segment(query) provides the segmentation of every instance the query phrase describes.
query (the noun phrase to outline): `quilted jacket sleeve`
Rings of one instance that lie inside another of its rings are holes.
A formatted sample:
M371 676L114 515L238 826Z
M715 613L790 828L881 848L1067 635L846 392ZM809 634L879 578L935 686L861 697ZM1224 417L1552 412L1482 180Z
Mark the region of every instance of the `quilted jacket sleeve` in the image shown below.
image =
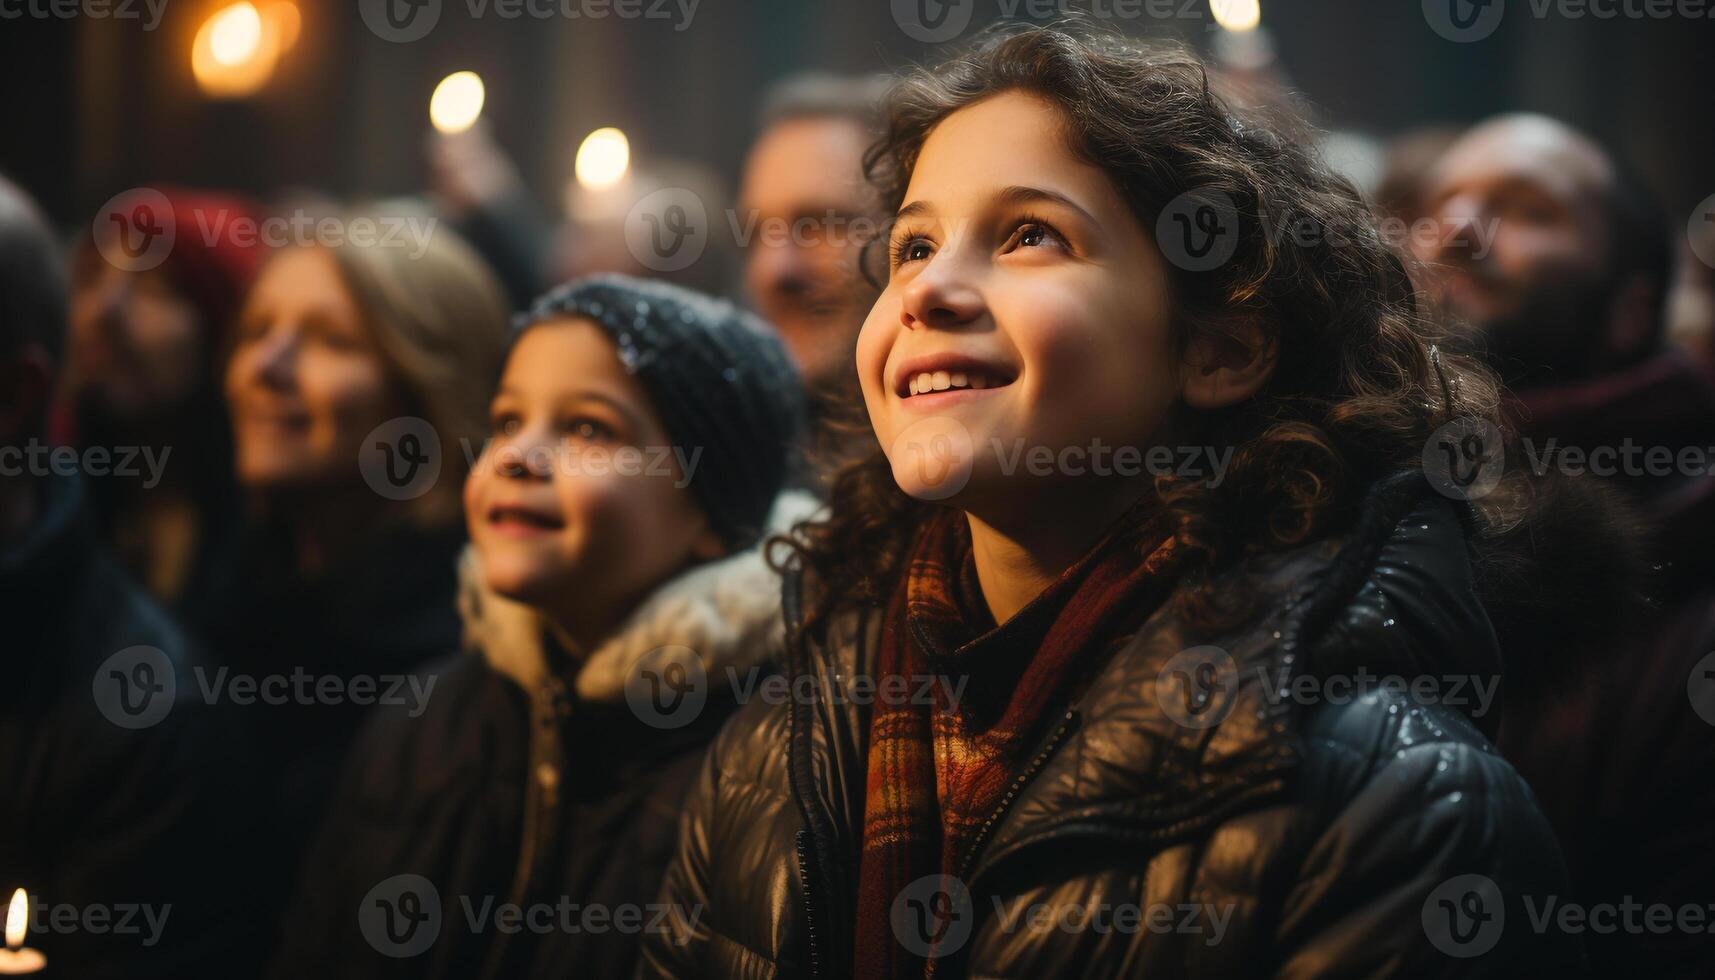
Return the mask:
M1282 953L1276 975L1281 978L1578 976L1584 972L1580 938L1557 929L1545 911L1569 899L1566 873L1551 831L1521 778L1474 733L1456 740L1447 734L1470 725L1460 715L1399 700L1385 710L1315 711L1306 734L1323 746L1300 788L1307 806L1328 815L1308 847L1284 901L1275 944Z

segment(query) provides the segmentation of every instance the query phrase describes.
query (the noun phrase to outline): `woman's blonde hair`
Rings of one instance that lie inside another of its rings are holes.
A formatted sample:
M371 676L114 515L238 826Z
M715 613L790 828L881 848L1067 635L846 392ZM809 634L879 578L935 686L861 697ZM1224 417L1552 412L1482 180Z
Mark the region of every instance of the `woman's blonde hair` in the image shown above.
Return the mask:
M380 350L409 412L428 420L441 440L442 474L431 490L410 503L413 520L429 526L458 520L462 511L461 492L470 462L487 430L487 407L503 364L509 330L510 306L496 277L472 248L425 209L412 205L386 205L347 212L342 219L347 230L369 221L382 230L410 221L415 235L373 236L328 247Z

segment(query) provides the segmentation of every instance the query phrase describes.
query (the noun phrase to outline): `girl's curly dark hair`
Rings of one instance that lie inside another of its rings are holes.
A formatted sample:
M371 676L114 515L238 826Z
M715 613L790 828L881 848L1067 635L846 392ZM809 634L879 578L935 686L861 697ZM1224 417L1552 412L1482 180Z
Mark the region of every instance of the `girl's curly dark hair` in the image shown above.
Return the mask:
M966 54L901 77L886 101L884 134L866 155L865 168L889 212L897 208L926 136L945 117L992 94L1018 89L1047 97L1063 112L1073 153L1108 173L1143 228L1153 230L1166 207L1186 193L1232 203L1237 245L1229 259L1207 272L1169 266L1176 345L1211 331L1237 339L1236 323L1259 324L1279 357L1272 376L1257 398L1214 412L1179 407L1169 425L1182 444L1234 448L1225 478L1212 488L1204 477L1157 476L1152 520L1175 539L1184 600L1192 612L1220 618L1223 597L1197 585L1246 554L1292 547L1338 530L1367 486L1384 474L1420 465L1424 447L1438 426L1458 416L1497 421L1498 386L1492 374L1474 360L1450 352L1439 323L1420 305L1405 260L1382 239L1358 190L1320 161L1305 125L1288 112L1245 108L1218 94L1202 61L1179 47L1149 47L1077 25L1015 27L988 35ZM839 467L831 483L828 519L800 526L785 544L817 584L805 625L812 627L843 607L884 601L905 560L910 542L934 507L900 491L872 434L863 454Z

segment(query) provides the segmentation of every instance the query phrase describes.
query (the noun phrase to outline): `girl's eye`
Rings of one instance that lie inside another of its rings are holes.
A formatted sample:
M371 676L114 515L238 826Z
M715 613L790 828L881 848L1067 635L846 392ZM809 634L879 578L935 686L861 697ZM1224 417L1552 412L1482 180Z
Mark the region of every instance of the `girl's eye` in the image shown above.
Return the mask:
M498 435L509 437L515 435L521 429L521 420L513 413L499 413L491 417L491 431Z
M585 441L598 442L612 441L616 435L610 426L587 416L579 416L566 421L562 427L567 436Z
M1064 246L1064 240L1050 225L1037 221L1024 221L1016 228L1005 250L1009 251L1013 248L1036 248L1046 245L1052 246L1057 245Z
M893 264L897 266L906 262L926 260L929 256L931 251L931 244L922 238L910 238L895 247Z

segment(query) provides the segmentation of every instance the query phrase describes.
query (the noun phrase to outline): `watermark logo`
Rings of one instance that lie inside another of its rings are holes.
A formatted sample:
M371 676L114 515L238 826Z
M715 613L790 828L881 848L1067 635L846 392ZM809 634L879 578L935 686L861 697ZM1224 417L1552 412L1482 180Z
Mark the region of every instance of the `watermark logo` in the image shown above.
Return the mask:
M65 446L52 446L33 438L24 446L0 446L0 476L8 477L29 476L39 478L62 476L108 477L139 480L141 489L152 490L161 482L172 448L143 446L87 446L80 448Z
M1715 652L1711 652L1700 659L1694 666L1687 679L1687 692L1694 711L1708 724L1715 725Z
M942 43L958 37L969 27L974 4L971 0L891 0L891 12L896 25L908 36L917 41L927 43Z
M1038 936L1053 932L1072 933L1090 932L1099 935L1134 935L1145 932L1156 934L1202 935L1206 946L1218 946L1236 909L1235 904L1183 903L1178 904L1121 902L1117 903L1029 902L1019 899L1008 905L999 895L990 897L1000 931L1009 935L1027 932Z
M64 19L86 18L96 20L143 20L142 31L151 32L159 28L168 0L0 0L0 20L14 20L28 17L36 19Z
M1188 729L1201 730L1218 725L1231 711L1236 699L1239 679L1237 665L1231 656L1219 646L1205 645L1189 648L1177 654L1162 668L1155 682L1158 705L1171 719Z
M371 32L383 40L395 43L410 43L426 37L436 26L442 13L442 0L360 0L359 9L362 19Z
M1423 14L1431 29L1446 40L1461 43L1480 41L1492 35L1504 16L1505 0L1422 0Z
M1437 428L1425 445L1421 458L1424 474L1437 491L1450 498L1462 500L1475 500L1487 495L1498 485L1505 468L1505 448L1499 428L1489 420L1467 417L1451 421Z
M1427 937L1438 950L1457 958L1471 958L1487 953L1497 944L1504 928L1505 910L1500 891L1494 881L1482 874L1465 874L1447 880L1431 892L1422 906L1421 919Z
M967 428L955 419L945 416L931 416L911 424L894 439L887 453L897 484L916 499L931 501L948 499L963 490L971 478L975 460L975 444Z
M364 480L374 492L387 499L397 501L416 499L431 490L438 480L441 469L441 448L438 434L428 420L409 416L390 420L378 426L365 437L359 449L359 468Z
M383 955L396 958L414 957L428 950L439 936L442 920L440 896L433 883L423 876L412 874L394 875L379 883L365 895L358 910L360 931L371 947Z
M1181 193L1166 205L1156 222L1156 238L1163 255L1174 265L1186 271L1199 272L1215 269L1230 259L1237 247L1239 232L1237 211L1230 196L1219 190L1203 188Z
M890 921L893 933L902 946L917 955L932 959L956 953L969 940L974 924L974 904L967 886L957 876L934 874L916 879L901 890L890 908Z
M1701 201L1694 210L1688 224L1689 246L1694 255L1711 268L1715 268L1715 193Z
M106 659L98 668L93 679L93 696L98 709L110 722L124 729L146 729L164 720L175 702L177 691L176 673L172 661L164 651L152 646L138 645L121 650Z
M115 267L128 272L143 272L159 267L171 253L177 232L172 205L163 193L152 188L135 188L114 196L98 210L92 226L93 239L101 256Z
M655 728L674 729L690 724L700 715L708 699L710 683L702 658L690 646L666 645L650 651L638 659L626 679L625 694L632 711L639 719Z
M191 669L192 686L185 689L186 695L198 698L206 705L229 703L240 706L337 705L377 706L402 710L411 718L419 717L426 709L439 677L433 674L314 674L299 665L287 672L262 675L235 673L225 664L211 671L199 664ZM97 668L91 684L96 706L109 721L122 728L142 729L162 722L178 699L179 679L172 660L156 647L134 646L115 653Z
M630 253L639 263L656 272L673 272L687 268L701 257L710 239L710 222L705 205L698 195L686 188L668 187L651 193L638 200L628 213L624 225L624 235Z
M79 934L120 937L138 937L138 944L144 948L154 948L160 941L173 908L172 904L123 903L78 905L69 903L47 904L31 898L26 915L26 933L69 936Z

